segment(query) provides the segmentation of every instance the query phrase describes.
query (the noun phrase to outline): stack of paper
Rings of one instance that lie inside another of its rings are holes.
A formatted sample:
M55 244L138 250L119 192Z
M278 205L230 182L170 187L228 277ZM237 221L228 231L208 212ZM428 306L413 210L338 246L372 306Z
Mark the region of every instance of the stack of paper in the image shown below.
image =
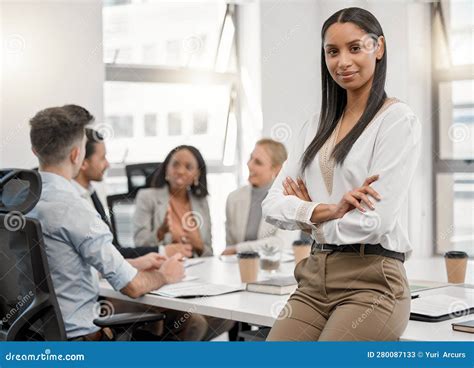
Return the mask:
M152 294L168 297L175 298L198 297L222 295L223 294L244 290L243 285L226 285L214 284L191 281L187 282L182 282L174 284L169 284L164 286L157 290L151 291Z

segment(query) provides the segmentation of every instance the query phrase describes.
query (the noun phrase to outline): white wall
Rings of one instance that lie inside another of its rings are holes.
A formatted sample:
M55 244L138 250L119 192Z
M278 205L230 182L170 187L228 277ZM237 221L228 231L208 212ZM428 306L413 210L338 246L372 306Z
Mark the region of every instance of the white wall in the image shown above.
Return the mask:
M396 97L408 103L417 115L423 126L423 149L422 158L409 197L409 230L415 257L431 255L433 248L431 214L433 210L431 193L432 147L431 140L432 130L430 88L430 49L431 33L429 4L424 2L384 0L380 1L278 0L263 0L259 2L260 32L260 54L254 58L253 62L259 63L261 70L260 86L262 106L263 124L262 135L283 138L283 143L289 143L292 135L296 133L304 121L319 110L321 97L320 66L320 30L324 21L336 11L344 7L355 6L361 7L373 12L382 25L387 40L388 58L388 69L386 89L389 96ZM247 44L244 39L239 48L244 50ZM252 59L248 57L243 62L244 66Z
M0 1L0 33L3 47L0 80L0 167L19 167L30 168L38 164L30 149L28 121L35 113L43 108L71 103L82 105L91 111L98 121L102 120L103 108L102 93L104 74L102 59L102 6L100 1Z
M281 1L263 0L261 4L261 55L262 83L263 135L276 137L288 144L292 135L296 133L296 129L317 110L320 98L319 58L320 53L319 44L320 25L317 20L318 8L318 2L309 0ZM289 125L291 129L286 129L285 124Z

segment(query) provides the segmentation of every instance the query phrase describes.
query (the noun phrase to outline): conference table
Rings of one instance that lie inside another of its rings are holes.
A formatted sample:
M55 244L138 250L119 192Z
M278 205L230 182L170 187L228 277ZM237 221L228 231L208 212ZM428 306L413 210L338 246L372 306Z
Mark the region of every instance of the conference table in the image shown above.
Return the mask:
M248 323L254 325L271 327L291 294L275 295L242 291L217 296L189 298L171 298L149 293L137 299L132 299L115 290L104 280L100 280L100 295L104 297L186 312L194 313ZM241 286L239 268L235 258L229 257L216 257L203 257L203 262L186 268L186 277L197 277L196 281L216 284ZM452 330L451 323L473 319L473 315L435 323L415 321L410 320L407 327L400 340L413 341L474 341L474 335ZM278 275L292 275L295 266L293 261L281 263ZM441 286L444 284L427 281L415 280L416 285ZM436 293L436 288L418 292L421 296ZM260 271L259 279L266 278L270 275ZM412 280L408 281L412 284Z

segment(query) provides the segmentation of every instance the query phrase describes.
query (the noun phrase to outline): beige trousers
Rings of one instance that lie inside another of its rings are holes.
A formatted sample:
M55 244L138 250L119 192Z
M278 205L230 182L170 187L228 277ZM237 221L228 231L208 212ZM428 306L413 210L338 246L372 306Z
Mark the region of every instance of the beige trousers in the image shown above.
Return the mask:
M327 252L316 252L297 264L294 274L299 286L281 312L270 332L266 341L397 341L405 329L409 320L411 296L403 263L398 260L378 255L364 255L357 253Z

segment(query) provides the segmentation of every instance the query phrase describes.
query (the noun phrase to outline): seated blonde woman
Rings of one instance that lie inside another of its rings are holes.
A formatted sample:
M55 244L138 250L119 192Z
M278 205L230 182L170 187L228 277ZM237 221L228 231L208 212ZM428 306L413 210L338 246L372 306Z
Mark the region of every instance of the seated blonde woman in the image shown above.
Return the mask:
M282 143L269 139L261 139L256 144L247 164L249 171L248 185L238 189L229 194L226 205L226 240L227 246L222 255L229 255L245 251L257 251L265 244L277 245L281 248L290 247L294 234L280 229L265 222L262 216L261 204L287 157L286 149Z
M207 199L208 194L205 162L200 152L193 146L182 145L175 148L167 156L161 166L154 181L152 188L143 189L138 192L136 199L136 207L133 220L134 228L134 241L136 246L165 246L164 250L160 247L160 252L170 256L177 252L187 257L212 255L211 219Z

